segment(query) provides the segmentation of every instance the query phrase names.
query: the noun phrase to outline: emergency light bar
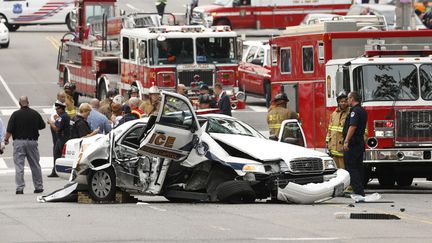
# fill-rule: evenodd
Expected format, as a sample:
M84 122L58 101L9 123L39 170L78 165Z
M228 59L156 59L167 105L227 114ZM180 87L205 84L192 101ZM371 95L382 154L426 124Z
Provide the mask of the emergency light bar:
M365 57L382 56L388 55L397 56L427 56L432 55L432 45L426 44L389 44L373 43L365 46Z

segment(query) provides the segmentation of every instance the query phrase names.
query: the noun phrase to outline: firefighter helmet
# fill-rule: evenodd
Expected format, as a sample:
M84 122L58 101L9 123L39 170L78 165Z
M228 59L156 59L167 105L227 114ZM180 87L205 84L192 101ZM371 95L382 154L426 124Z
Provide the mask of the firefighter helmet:
M65 83L63 88L66 89L73 91L76 89L76 85L74 83L68 82L66 83Z
M150 94L159 94L160 92L161 91L157 88L159 87L153 86L151 88L150 86L149 93Z
M284 93L278 93L274 98L273 102L274 101L275 102L279 101L283 101L288 102L289 100L286 94Z
M131 93L139 93L139 88L135 86L132 86L130 92Z
M348 97L346 92L345 91L341 91L341 93L340 91L336 98L337 102L339 102L341 98L342 99L346 99Z
M117 95L118 93L116 89L110 89L107 93L107 97L113 97Z

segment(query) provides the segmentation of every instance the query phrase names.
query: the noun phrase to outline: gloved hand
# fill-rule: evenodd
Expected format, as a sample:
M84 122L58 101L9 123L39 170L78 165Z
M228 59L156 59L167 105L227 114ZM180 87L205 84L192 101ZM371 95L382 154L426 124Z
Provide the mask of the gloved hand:
M0 154L3 154L5 147L5 146L4 142L1 142L0 145Z

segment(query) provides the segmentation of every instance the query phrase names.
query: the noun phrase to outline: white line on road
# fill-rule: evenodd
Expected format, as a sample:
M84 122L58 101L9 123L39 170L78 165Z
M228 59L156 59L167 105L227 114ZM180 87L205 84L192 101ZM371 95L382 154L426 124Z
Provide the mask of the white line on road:
M149 206L149 208L154 209L154 210L163 212L168 211L166 209L162 209L154 206Z
M0 81L3 85L9 95L16 106L17 107L19 108L19 104L18 101L15 96L9 88L5 81L4 80L0 74Z
M131 8L131 9L136 11L140 11L141 10L137 8L130 4L126 4L127 7Z
M12 174L15 173L15 169L7 169L5 170L0 170L0 175L8 174ZM43 167L42 172L50 172L53 170L49 168L44 168ZM26 168L24 169L25 173L31 173L31 170L28 168Z
M0 158L0 169L7 169L7 166L3 158Z
M331 237L313 238L293 238L275 237L269 237L267 238L254 238L255 240L262 241L262 240L269 241L332 241L339 240L339 238Z

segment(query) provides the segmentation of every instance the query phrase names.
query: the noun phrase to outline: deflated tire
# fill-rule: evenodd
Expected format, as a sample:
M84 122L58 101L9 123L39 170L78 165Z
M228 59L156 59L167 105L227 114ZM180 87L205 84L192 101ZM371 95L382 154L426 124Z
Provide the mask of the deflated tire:
M256 197L255 193L248 181L237 181L233 180L231 181L227 181L222 183L216 188L217 196L218 200L222 202L231 203L251 203L255 201Z
M114 201L115 197L116 187L116 179L115 174L112 168L108 168L103 170L95 171L91 171L88 178L89 194L92 199L96 201Z

